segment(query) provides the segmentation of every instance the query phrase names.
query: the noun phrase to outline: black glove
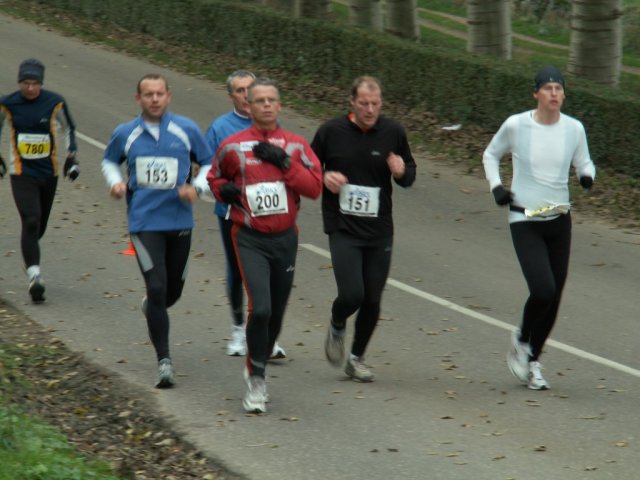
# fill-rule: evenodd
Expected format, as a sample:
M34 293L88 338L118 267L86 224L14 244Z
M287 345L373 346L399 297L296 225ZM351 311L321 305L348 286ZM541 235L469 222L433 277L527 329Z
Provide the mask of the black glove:
M287 169L290 167L291 159L287 153L281 148L266 142L260 142L252 148L254 154L260 159L276 166L282 169Z
M2 156L0 154L0 178L3 178L7 171L7 167L5 162Z
M511 203L513 199L513 195L511 191L505 188L501 185L497 185L492 191L495 201L497 205L503 206L507 205Z
M584 190L588 190L592 187L593 183L593 178L589 176L581 176L579 180L580 184L583 188Z
M80 172L78 163L75 156L75 152L67 156L63 169L64 177L69 178L70 181L74 181L78 177Z
M240 203L239 197L241 192L241 188L234 183L230 181L220 186L220 195L224 203L231 204L236 204Z

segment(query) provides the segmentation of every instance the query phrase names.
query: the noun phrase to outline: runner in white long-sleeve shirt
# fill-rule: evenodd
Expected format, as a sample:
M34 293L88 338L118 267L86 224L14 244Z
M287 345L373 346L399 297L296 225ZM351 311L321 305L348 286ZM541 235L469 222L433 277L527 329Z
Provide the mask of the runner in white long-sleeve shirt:
M560 112L565 96L563 75L556 67L548 66L541 69L534 79L535 87L533 95L537 102L536 109L513 115L506 120L492 139L483 156L484 170L497 204L503 206L509 205L509 222L514 247L529 289L529 297L525 305L520 329L514 332L507 360L511 373L532 389L548 389L549 385L542 375L539 357L555 322L568 269L571 239L571 225L568 177L572 164L583 189L591 189L595 175L595 166L590 158L584 126L577 120ZM513 177L510 189L503 187L499 167L501 158L508 153L512 155Z

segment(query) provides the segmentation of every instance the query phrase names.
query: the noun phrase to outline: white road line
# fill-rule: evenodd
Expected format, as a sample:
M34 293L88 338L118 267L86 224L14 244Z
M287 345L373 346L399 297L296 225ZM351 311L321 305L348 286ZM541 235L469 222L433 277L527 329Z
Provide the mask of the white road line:
M514 331L516 327L504 322L489 316L461 306L434 295L415 288L399 281L389 278L386 283L403 291L462 314L499 328L510 331ZM614 369L627 374L640 378L640 370L628 366L568 345L551 339L549 339L545 344L560 350L573 355ZM323 249L312 244L300 244L301 247L330 260L330 252Z
M88 136L83 134L80 132L76 131L75 133L77 138L81 139L82 140L99 149L104 150L106 147L106 145Z

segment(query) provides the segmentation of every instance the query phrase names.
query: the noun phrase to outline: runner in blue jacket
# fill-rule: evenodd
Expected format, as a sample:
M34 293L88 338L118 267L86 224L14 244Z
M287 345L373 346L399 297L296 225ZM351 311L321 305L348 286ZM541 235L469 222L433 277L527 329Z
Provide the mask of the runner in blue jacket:
M142 310L146 317L151 340L156 352L158 363L158 389L174 386L175 376L169 350L169 319L167 308L175 304L180 297L185 283L193 225L192 203L199 197L195 187L190 184L191 177L196 175L200 165L209 164L213 155L197 125L190 119L166 111L172 97L166 79L158 74L147 74L139 81L136 98L143 113L132 121L119 125L113 133L105 151L102 170L113 197L118 199L126 196L128 208L128 226L131 240L135 248L137 260L146 283L146 294L142 302ZM125 161L128 177L125 184L120 167Z

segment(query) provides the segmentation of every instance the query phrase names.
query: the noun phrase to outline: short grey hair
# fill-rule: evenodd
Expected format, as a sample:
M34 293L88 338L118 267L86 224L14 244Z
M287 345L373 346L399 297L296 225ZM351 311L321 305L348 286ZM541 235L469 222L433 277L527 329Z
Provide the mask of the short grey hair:
M228 76L226 82L226 87L229 95L233 94L233 88L232 84L235 79L249 77L255 80L256 76L252 71L241 69L235 71Z
M247 99L250 103L253 98L253 89L258 86L274 87L277 91L278 97L280 96L278 84L277 84L276 80L272 79L268 77L259 77L254 80L248 88L248 94Z

